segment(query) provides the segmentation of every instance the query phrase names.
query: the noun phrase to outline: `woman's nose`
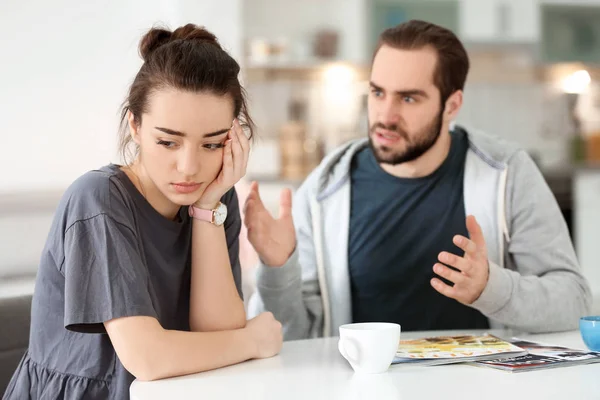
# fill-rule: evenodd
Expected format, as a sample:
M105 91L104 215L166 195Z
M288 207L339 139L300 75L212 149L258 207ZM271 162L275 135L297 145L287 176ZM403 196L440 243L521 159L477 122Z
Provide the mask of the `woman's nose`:
M197 152L193 149L189 148L187 149L183 149L180 154L178 159L177 166L178 172L187 177L191 177L196 175L199 171L199 164L197 161Z

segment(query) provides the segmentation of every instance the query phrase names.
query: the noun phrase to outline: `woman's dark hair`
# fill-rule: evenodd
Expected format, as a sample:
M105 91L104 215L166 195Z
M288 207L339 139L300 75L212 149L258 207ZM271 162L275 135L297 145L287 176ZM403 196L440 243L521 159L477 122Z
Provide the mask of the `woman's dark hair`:
M238 118L245 131L252 137L254 132L254 124L248 112L246 94L238 79L240 66L220 45L216 37L204 28L193 24L188 24L173 31L156 27L149 30L142 38L139 44L139 52L144 62L134 80L122 108L119 150L124 160L127 160L132 140L127 128L127 113L131 112L137 125L141 123L142 114L148 111L149 98L152 93L163 88L171 88L192 92L207 92L217 95L230 95L234 104L234 116Z

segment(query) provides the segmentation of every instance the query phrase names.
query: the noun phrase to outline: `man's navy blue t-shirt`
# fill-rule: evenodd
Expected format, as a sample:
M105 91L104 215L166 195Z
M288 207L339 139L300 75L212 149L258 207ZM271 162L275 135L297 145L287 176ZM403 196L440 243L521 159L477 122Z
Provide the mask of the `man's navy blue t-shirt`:
M428 176L420 178L397 178L385 172L377 162L370 148L365 148L354 156L351 173L351 208L348 256L351 285L353 318L354 322L392 322L400 324L403 331L461 329L485 329L490 327L486 317L478 311L455 300L444 296L431 287L430 281L434 276L433 267L441 250L462 256L464 252L453 244L452 239L457 234L467 236L463 190L464 165L469 141L463 131L456 130L452 132L451 146L447 158L437 170Z

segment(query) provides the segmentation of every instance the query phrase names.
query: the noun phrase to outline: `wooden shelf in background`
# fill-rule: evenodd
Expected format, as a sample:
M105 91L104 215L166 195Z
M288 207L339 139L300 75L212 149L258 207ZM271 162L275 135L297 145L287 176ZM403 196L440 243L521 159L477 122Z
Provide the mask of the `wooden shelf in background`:
M251 83L269 81L301 81L316 82L322 80L324 71L331 66L338 65L342 65L350 67L355 71L357 80L363 80L368 78L369 70L369 66L365 66L337 60L330 61L324 60L320 61L301 63L291 63L253 64L249 64L242 69L246 81Z

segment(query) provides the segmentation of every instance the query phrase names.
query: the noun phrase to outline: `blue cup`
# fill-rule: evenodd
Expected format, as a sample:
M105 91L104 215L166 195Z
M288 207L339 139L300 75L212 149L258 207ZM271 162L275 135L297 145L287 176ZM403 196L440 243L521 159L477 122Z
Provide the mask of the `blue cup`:
M600 316L589 316L580 318L579 326L581 335L584 342L587 347L592 351L600 351Z

